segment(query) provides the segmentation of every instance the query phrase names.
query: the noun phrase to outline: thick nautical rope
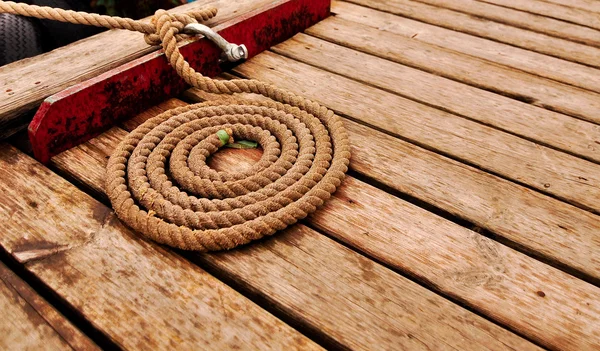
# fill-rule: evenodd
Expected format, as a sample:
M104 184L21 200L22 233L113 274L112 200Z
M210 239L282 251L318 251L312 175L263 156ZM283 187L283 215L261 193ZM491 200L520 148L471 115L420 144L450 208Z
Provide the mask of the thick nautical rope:
M251 102L240 98L233 100L201 103L170 110L148 120L133 131L120 143L109 159L106 176L106 190L117 216L133 229L160 243L187 250L210 251L230 249L284 229L318 209L340 185L347 171L350 157L350 145L341 118L325 107L287 91L257 80L238 79L223 81L205 77L191 68L179 51L176 43L184 37L179 34L187 23L211 19L216 13L216 8L184 14L170 14L163 10L157 11L151 24L132 20L0 1L0 11L67 22L133 30L145 33L148 44L161 43L166 57L177 72L188 84L210 93L226 94L243 93L259 94L269 98ZM218 172L208 167L205 161L224 144L217 132L229 129L234 137L258 142L264 149L263 157L246 172Z

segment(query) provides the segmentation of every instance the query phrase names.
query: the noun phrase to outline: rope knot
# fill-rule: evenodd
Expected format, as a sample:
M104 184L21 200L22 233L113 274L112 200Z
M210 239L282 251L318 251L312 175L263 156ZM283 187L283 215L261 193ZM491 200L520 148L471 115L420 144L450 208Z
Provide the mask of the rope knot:
M185 26L192 23L196 23L206 21L217 15L217 8L212 7L204 9L192 11L185 13L169 13L164 10L157 10L151 21L155 28L154 33L146 33L144 37L147 44L152 45L161 45L161 43L167 43L173 40L177 42L189 37L181 33Z

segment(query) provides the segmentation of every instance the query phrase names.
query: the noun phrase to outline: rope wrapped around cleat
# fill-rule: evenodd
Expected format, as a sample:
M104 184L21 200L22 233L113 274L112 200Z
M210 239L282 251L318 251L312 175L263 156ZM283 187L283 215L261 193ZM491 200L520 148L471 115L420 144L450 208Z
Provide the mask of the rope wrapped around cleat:
M250 93L262 95L270 99L250 102L235 96L233 102L207 102L169 110L145 122L129 134L118 146L109 159L106 176L106 192L118 217L136 231L157 242L186 250L211 251L230 249L284 229L318 209L335 191L345 177L350 159L350 145L341 118L325 107L292 93L260 81L240 79L221 81L205 77L191 68L179 51L176 43L184 37L180 32L186 24L208 19L216 14L216 8L185 14L170 14L163 10L157 11L151 24L132 20L0 1L0 11L77 23L133 30L145 33L148 44L160 43L170 64L187 83L206 92L220 94ZM216 132L229 129L234 138L257 141L264 150L262 159L246 172L217 172L206 165L207 158L222 146L223 142Z

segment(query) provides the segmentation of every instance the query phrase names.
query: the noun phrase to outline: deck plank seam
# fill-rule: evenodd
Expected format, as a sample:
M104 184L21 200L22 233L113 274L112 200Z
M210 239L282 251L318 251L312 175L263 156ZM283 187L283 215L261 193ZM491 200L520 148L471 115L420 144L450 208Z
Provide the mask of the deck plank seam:
M350 49L398 64L418 70L426 73L485 91L489 92L540 108L541 108L593 124L600 125L600 121L594 121L575 113L568 113L557 109L543 103L537 104L538 99L524 95L507 92L500 89L495 89L483 86L474 82L466 82L450 76L422 67L405 62L401 62L385 57L375 56L366 51L359 48L350 48ZM597 92L545 77L523 71L519 69L501 64L481 58L435 45L426 43L428 45L435 46L440 49L446 51L469 57L521 73L534 76L571 87L593 93L598 94ZM318 39L323 40L336 45L340 45L349 48L333 40L322 36L306 33L305 34ZM368 85L370 84L358 81L363 84ZM590 67L594 69L600 69L597 67Z
M62 332L43 314L32 304L30 302L27 296L25 296L22 292L15 288L12 281L14 279L11 277L6 277L2 276L0 279L0 283L4 284L8 288L14 291L20 298L24 300L27 305L31 307L35 314L45 321L48 326L57 334L59 338L72 348L74 350L78 350L78 348L72 345ZM0 252L0 265L2 265L12 273L16 279L21 279L31 290L35 294L41 297L41 295L19 276L19 275L6 265ZM56 309L57 308L44 299L45 302L52 308ZM87 335L77 328L77 326L73 325L74 329L75 328L84 335L90 337ZM63 315L58 312L67 322L72 322L66 319Z
M553 259L536 251L529 249L523 245L506 238L502 234L497 234L472 222L465 218L447 211L432 204L406 193L402 192L366 175L353 170L349 170L348 175L385 192L393 196L434 214L442 218L512 249L518 252L552 267L595 286L600 288L600 279L596 278ZM357 247L356 251L361 251Z
M429 3L419 0L410 0L417 2L428 5L446 9L452 11L457 12L471 16L477 17L485 20L494 22L520 29L529 31L573 42L592 47L600 48L600 45L592 45L581 40L577 40L572 38L568 38L562 37L545 32L541 30L534 29L519 25L515 23L507 21L502 21L498 19L493 19L485 16L477 15L465 11L453 9L438 5L433 5ZM494 4L492 5L497 6L515 11L526 13L539 17L547 18L585 28L588 28L597 31L599 30L596 28L590 27L579 24L569 22L562 19L557 19L542 15L525 11L519 10L512 8L495 4ZM484 4L491 5L493 4L482 1L474 0Z
M538 341L524 333L486 315L470 305L467 301L460 298L460 296L455 296L449 293L445 292L432 281L423 276L419 276L410 272L402 270L377 258L361 248L353 246L339 238L333 234L328 233L318 226L307 221L306 226L318 233L355 252L363 257L372 261L382 266L412 282L424 288L433 292L437 295L482 318L525 339L543 349L550 350Z
M426 285L422 284L409 275L403 274L398 270L393 268L366 254L357 247L353 247L339 240L332 235L328 234L324 231L318 230L316 226L311 225L309 221L304 220L302 224L314 231L319 235L321 235L339 244L344 248L353 252L371 261L412 282L434 293L442 298L451 302L472 313L481 317L502 328L512 332L510 329L506 328L499 323L484 316L480 316L477 312L465 307L463 303L458 303L452 299L438 291L433 283ZM340 296L350 304L357 308L361 309L375 318L380 319L371 312L356 304L346 297L344 296ZM292 263L286 256L276 252L277 256L286 261ZM309 255L311 254L302 247L298 247L299 250ZM388 301L401 308L396 302L388 299ZM448 348L458 351L458 350L450 345L446 344ZM306 272L308 272L301 267L297 267ZM536 343L526 338L525 339L535 344ZM323 286L328 283L322 281ZM401 333L404 331L396 329L396 330ZM384 314L388 314L384 310Z
M12 271L22 280L31 287L31 289L47 302L51 306L76 328L93 342L103 349L110 350L122 350L122 348L117 344L107 335L95 327L92 322L87 319L73 306L61 297L41 280L26 268L27 263L21 263L2 246L0 246L0 261Z
M308 325L306 321L291 315L285 309L278 307L276 301L269 302L268 299L261 298L259 293L253 292L251 287L245 287L233 277L228 277L226 272L211 264L199 254L177 250L173 250L154 243L146 242L150 245L155 245L161 249L170 251L175 255L179 256L202 269L252 302L322 347L333 350L349 350L340 343L318 329ZM109 216L113 214L110 202L105 192L98 192L76 176L62 170L52 162L45 167L47 168L73 185L79 190L110 209ZM27 271L26 265L30 262L37 262L52 256L45 256L38 259L20 262L0 246L0 262L5 260L14 261L14 265L22 265L23 275L34 275ZM43 289L47 288L51 294L53 291L34 276L29 278ZM56 296L57 303L65 304L64 308L76 309L60 296ZM113 343L101 348L113 350L112 346L118 347L114 350L122 349ZM97 332L110 339L110 337L98 329L92 327ZM92 241L94 237L78 246L83 246ZM256 241L257 244L270 238L266 237ZM79 318L84 319L91 324L82 314ZM117 128L122 129L127 132L120 124ZM10 143L22 152L20 148ZM140 240L146 240L140 237Z
M548 194L509 178L488 171L467 161L465 161L416 142L364 122L342 113L334 111L343 118L344 118L366 127L412 144L419 147L460 163L461 167L477 169L503 180L556 200L598 216L598 213L584 208L578 207L552 194ZM556 261L548 256L539 254L535 251L529 249L523 245L506 238L502 234L489 231L489 238L510 247L528 256L532 257L596 286L600 287L600 280L576 269ZM352 169L352 163L351 161L349 174L355 175L360 174L362 179L369 179L368 183L397 197L409 199L415 199L415 197L397 190L370 178L370 177ZM414 204L430 212L435 208L437 213L450 213L433 204L419 199ZM467 219L453 214L449 214L456 219L453 222L470 229L481 226L476 223L471 222ZM233 77L249 78L238 72L230 72ZM422 204L428 204L425 208ZM184 101L189 102L184 97ZM464 223L470 223L465 226Z
M458 116L470 121L502 132L563 153L600 165L600 160L595 160L589 157L584 156L568 150L565 150L544 142L503 128L462 114L440 105L436 105L395 91L391 89L368 82L363 81L357 78L341 74L325 67L320 67L308 62L298 60L284 51L273 48L268 51L273 53L330 73L341 76L348 79L367 86L387 92L435 109ZM565 114L559 111L555 111L547 107L542 107L517 98L512 99L522 103L533 106L537 108L549 110L556 113L589 123L597 124L593 122ZM397 62L365 52L364 54L391 62L399 65L413 68L442 78L449 79L449 78L425 71L417 67L412 67L406 64ZM512 98L510 94L504 94L491 91L490 92L503 96ZM473 86L460 81L455 81L461 84ZM316 36L305 34L315 38L325 40ZM490 91L474 86L473 87L486 91ZM368 126L374 129L376 127Z
M475 0L482 3L496 6L512 10L521 12L526 13L537 16L568 23L573 25L587 28L598 31L598 28L568 20L569 19L555 17L544 14L539 13L516 8L501 4L493 3L482 0ZM600 47L595 45L589 45L591 46ZM566 6L558 5L560 6L570 8Z
M586 8L574 5L568 5L558 2L550 0L539 0L545 3L551 4L560 5L570 8L582 10L586 11L593 12L600 14L600 8L598 11L594 11Z
M494 91L487 88L448 77L424 69L420 67L410 65L406 63L400 63L385 57L375 55L371 53L354 48L349 49L360 51L365 54L419 70L433 75L455 81L459 83L495 93L527 104L546 109L580 119L583 119L576 116L572 116L559 111L554 110L553 107L540 104L535 104L536 99L525 95L513 94L499 90ZM534 76L571 87L594 93L600 94L600 92L557 79L541 75L537 73L527 71L521 68L511 66L507 64L501 63L482 57L441 46L424 41L421 42L425 44L435 46L440 49L486 62L490 64L501 66L507 69L528 75ZM589 66L581 63L567 60L563 58L552 56L545 53L541 53L531 50L492 40L493 39L479 37L472 34L463 32L450 28L443 27L393 13L384 11L377 9L355 4L349 0L338 0L341 2L345 2L371 10L380 12L410 20L419 22L428 25L474 37L496 43L502 45L512 46L511 47L562 60L566 62L578 64L593 69L598 70L600 76L600 67ZM305 31L303 34L338 45L341 45L325 38L320 37ZM374 27L382 31L388 32L393 34L400 35L385 29L381 29ZM332 16L337 16L337 13L332 12ZM271 51L275 48L274 46Z
M353 0L339 0L370 9L383 12L408 19L435 26L446 29L455 31L498 43L508 45L517 48L542 54L559 59L575 63L596 69L600 69L600 64L596 66L583 62L553 54L532 49L526 46L517 45L506 41L502 41L489 36L482 35L470 30L462 30L451 27L453 26L439 24L402 14L389 11L381 10L380 8L364 5ZM542 33L536 32L521 28L515 27L521 30L528 31L556 39L573 42L579 45L585 45L594 48L600 48L595 46L584 44L566 39L562 38L558 38ZM476 16L470 14L464 14L467 15L476 18ZM419 2L422 4L433 6L432 5ZM444 8L443 9L450 11L455 11Z
M326 349L331 350L350 351L350 349L329 335L325 333L318 328L309 324L309 321L294 316L291 311L276 300L269 297L259 291L254 287L244 282L243 279L214 264L205 258L207 254L199 254L191 252L180 252L181 256L193 264L201 268L257 305L308 338ZM271 239L271 237L258 239L255 244Z
M242 283L242 279L233 276L210 262L204 256L212 254L200 254L175 250L173 252L204 270L248 299L307 337L318 344L328 349L346 350L341 344L304 320L295 316L283 306L265 296L253 288ZM304 220L297 225L303 225L355 252L362 256L375 262L409 280L433 292L443 298L521 337L543 348L543 346L526 336L478 312L459 300L445 294L432 283L423 282L416 276L408 275L401 271L370 256L357 247L350 246L337 238L318 229ZM98 193L89 187L82 188L78 185L82 181L72 182L76 177L65 172L60 171L52 162L48 168L91 197L109 207L108 199L104 193ZM357 172L349 171L349 176L356 176ZM263 238L256 243L268 240L271 238ZM387 192L389 190L376 186ZM467 222L460 220L462 225ZM426 208L429 212L432 208ZM397 194L389 193L395 196ZM68 304L65 300L63 303Z
M336 114L343 118L369 128L419 147L460 163L468 167L477 169L501 179L520 186L532 191L539 193L567 204L591 213L598 216L600 212L597 211L582 204L562 198L560 196L535 188L532 186L493 171L489 170L470 161L448 153L443 150L434 148L434 147L428 145L392 132L353 117L331 108ZM240 72L235 72L239 78L249 79L250 78L238 73ZM352 169L352 164L350 166Z

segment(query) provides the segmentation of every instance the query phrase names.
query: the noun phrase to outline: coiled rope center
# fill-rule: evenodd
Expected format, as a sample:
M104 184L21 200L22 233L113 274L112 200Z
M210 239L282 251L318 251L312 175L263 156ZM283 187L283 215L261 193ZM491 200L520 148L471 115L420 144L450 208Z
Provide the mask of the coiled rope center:
M347 169L349 154L347 140L338 117L314 104L310 104L303 109L276 102L246 103L241 101L224 105L218 102L207 102L171 110L147 121L127 136L111 157L107 169L107 191L117 215L134 229L161 243L180 248L203 251L230 249L283 229L312 213L326 201L340 184ZM230 127L235 137L258 141L264 149L263 157L249 171L236 173L218 172L208 167L204 161L223 144L215 132Z
M203 76L190 67L179 51L176 43L184 37L180 33L186 24L211 18L217 13L214 8L181 15L170 14L163 10L157 11L152 24L126 19L0 1L0 11L68 22L140 31L146 34L146 41L151 44L161 43L169 63L188 84L210 93L222 94L247 93L260 94L269 99L251 102L234 96L234 101L207 102L169 110L145 122L129 134L118 146L109 159L106 175L106 192L118 217L133 229L160 243L187 250L210 251L229 249L283 229L312 213L326 201L341 183L347 171L350 157L350 145L341 118L325 107L292 93L257 80L238 79L222 81ZM223 129L231 129L235 137L259 142L264 150L261 160L248 171L236 173L218 172L209 168L204 161L223 144L216 133Z

